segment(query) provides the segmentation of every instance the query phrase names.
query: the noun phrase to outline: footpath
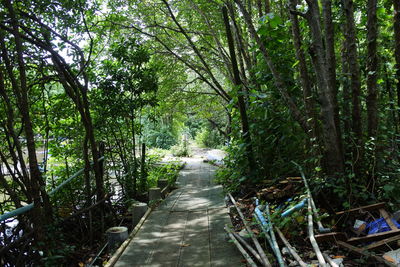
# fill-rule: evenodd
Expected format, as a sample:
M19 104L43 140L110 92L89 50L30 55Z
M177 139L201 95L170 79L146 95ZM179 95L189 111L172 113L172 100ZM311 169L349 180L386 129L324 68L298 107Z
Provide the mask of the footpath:
M172 192L157 209L152 212L139 231L130 243L115 265L116 267L147 266L184 266L188 267L197 266L205 267L212 266L243 266L242 257L233 244L228 241L224 228L225 223L230 225L230 219L225 205L222 187L213 182L216 167L203 162L201 158L188 158L185 168L181 171L177 181L178 189Z

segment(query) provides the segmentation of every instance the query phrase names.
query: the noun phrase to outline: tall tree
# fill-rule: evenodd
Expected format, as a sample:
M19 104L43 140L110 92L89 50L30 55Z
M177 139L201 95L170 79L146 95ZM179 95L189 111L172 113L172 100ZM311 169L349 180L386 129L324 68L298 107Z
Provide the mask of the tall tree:
M367 87L368 93L366 101L367 106L368 120L368 137L376 137L378 126L378 119L377 88L378 66L378 62L377 43L378 35L377 12L377 0L368 0L367 10L368 8L367 17L367 82Z
M399 111L398 114L399 124L400 122L400 78L399 80L400 74L400 5L399 1L395 0L393 0L394 12L394 35L395 45L394 50L396 65L396 71L397 81L396 85L397 89L397 103Z
M308 7L308 11L304 14L298 13L307 19L312 38L312 46L310 50L314 69L315 69L318 88L320 93L319 95L321 107L322 126L324 145L324 163L327 175L335 175L344 171L344 162L341 144L340 130L337 123L337 114L333 92L335 91L332 87L333 84L330 70L326 61L326 51L324 48L322 29L320 21L320 14L318 2L317 0L307 1Z
M242 128L242 135L245 142L246 148L246 154L249 167L250 171L254 173L257 169L256 164L254 157L253 147L251 139L251 134L249 126L247 114L246 107L244 99L243 85L241 81L235 52L235 47L230 25L229 20L227 8L223 7L222 11L225 25L229 48L232 67L234 78L234 84L238 90L238 107L240 112Z
M361 84L360 69L358 57L357 40L357 36L354 17L354 2L351 0L343 0L342 3L345 19L345 31L344 33L347 45L347 56L346 60L350 70L350 82L352 97L352 131L354 135L353 158L354 166L354 171L358 177L360 176L363 154L363 142L362 121L361 98Z

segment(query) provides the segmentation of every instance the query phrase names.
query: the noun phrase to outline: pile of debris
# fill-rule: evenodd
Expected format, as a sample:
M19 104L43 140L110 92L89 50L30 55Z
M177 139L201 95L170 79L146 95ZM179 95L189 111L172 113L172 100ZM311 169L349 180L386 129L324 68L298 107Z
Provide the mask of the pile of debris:
M330 227L324 227L318 210L316 206L306 179L300 168L301 177L289 177L274 185L259 191L254 199L239 199L238 203L229 193L229 209L234 228L225 227L229 236L243 255L249 266L359 266L365 264L378 264L390 266L400 266L400 211L392 214L386 211L385 203L379 203L339 212L330 215L331 220ZM262 246L263 242L259 242L263 237L266 241L268 248ZM277 201L294 195L298 197L292 197L280 203Z

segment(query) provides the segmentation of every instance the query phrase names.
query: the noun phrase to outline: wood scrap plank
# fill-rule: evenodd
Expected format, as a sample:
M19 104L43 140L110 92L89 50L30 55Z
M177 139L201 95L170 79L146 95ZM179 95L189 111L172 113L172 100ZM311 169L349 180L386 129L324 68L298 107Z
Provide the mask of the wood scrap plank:
M382 246L387 245L393 242L400 240L400 234L397 235L389 238L388 238L381 240L371 244L364 247L363 248L364 250L368 250L377 248Z
M380 240L384 238L387 238L396 235L400 234L400 229L395 229L397 230L394 230L378 233L365 236L361 237L354 237L347 240L347 242L351 244L355 243L360 244L358 243L370 242Z
M342 241L338 241L337 243L339 246L348 250L352 253L357 255L375 259L375 260L388 266L394 267L397 266L381 257L374 255L372 255L367 251Z
M357 213L362 210L363 211L369 211L376 210L381 208L385 208L385 202L380 202L382 203L378 203L361 207L348 210L344 211L337 212L336 215L350 214Z
M391 219L391 217L387 212L385 209L381 208L380 210L379 208L379 211L381 215L385 220L392 230L394 230L398 229Z

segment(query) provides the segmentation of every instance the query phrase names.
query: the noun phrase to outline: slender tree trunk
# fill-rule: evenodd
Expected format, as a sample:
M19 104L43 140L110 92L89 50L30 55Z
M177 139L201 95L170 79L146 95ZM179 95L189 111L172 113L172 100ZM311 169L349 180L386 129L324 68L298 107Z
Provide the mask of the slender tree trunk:
M368 0L368 10L367 17L368 15L367 26L367 47L368 51L367 60L367 85L368 95L366 100L367 104L368 122L368 133L369 137L376 137L378 127L378 123L377 84L378 60L377 49L378 27L377 22L377 0Z
M328 75L328 81L334 108L335 123L338 134L337 135L338 140L337 141L343 154L342 134L339 116L339 107L337 95L338 91L336 79L336 67L335 44L335 37L334 26L332 16L332 0L323 0L322 5L322 10L324 25L325 38L324 38L326 50L326 60Z
M345 16L345 37L348 46L347 49L348 61L351 77L350 81L352 93L352 130L354 134L354 141L355 145L353 151L353 157L354 171L357 177L359 177L361 173L361 169L363 154L363 140L362 127L361 104L361 91L360 68L358 60L358 56L355 24L354 17L354 4L352 0L343 0L343 8Z
M255 162L250 130L249 127L247 113L244 99L243 94L243 85L241 81L235 53L235 48L233 38L231 31L227 9L225 6L222 10L224 21L230 54L232 64L232 68L234 76L234 83L238 90L238 105L240 113L242 126L242 133L243 139L246 145L246 151L248 163L249 168L251 173L255 173L253 172L256 171L256 162Z
M302 128L306 134L309 134L309 127L307 122L295 103L289 94L285 83L273 62L272 61L266 48L264 43L258 35L254 26L250 15L245 8L241 0L234 0L239 7L251 35L255 40L260 49L264 59L266 62L274 78L274 82L276 87L284 100L288 106L292 116L299 124Z
M263 16L262 2L261 0L257 0L257 4L258 14L260 18Z
M13 88L18 97L19 107L24 124L24 130L27 143L28 157L30 173L30 181L34 204L34 206L32 218L35 225L37 242L45 241L46 237L45 236L44 223L50 223L52 220L52 210L49 198L45 190L45 183L39 168L36 153L36 148L32 123L29 111L28 91L25 64L23 56L23 50L22 41L20 37L19 30L18 21L15 14L12 2L8 0L4 2L11 18L12 32L15 44L19 76L19 84ZM42 246L41 245L42 249L47 249Z
M346 39L344 39L342 44L341 61L342 68L342 72L343 80L342 78L343 96L342 106L343 114L343 118L342 118L344 126L344 141L346 145L344 148L345 158L350 153L349 148L351 144L351 117L350 119L351 113L351 93L349 89L350 87L350 71L348 63L347 47L348 47Z
M311 138L316 138L317 128L317 119L315 115L315 105L311 89L311 84L304 52L302 48L302 39L299 24L298 16L292 12L289 11L289 15L292 22L292 29L293 41L295 49L296 57L299 63L298 67L300 75L300 81L302 86L303 92L303 100L307 116L307 120L310 125L311 134ZM295 10L298 0L290 0L289 6L291 10Z
M391 117L391 121L389 123L391 126L392 124L394 128L393 129L395 133L395 135L399 134L399 126L397 118L396 109L394 102L395 101L389 101L390 103L390 107L389 116ZM383 71L385 74L385 83L386 91L388 94L390 99L394 100L395 98L395 96L392 87L391 82L387 68L385 64L383 64Z
M131 175L132 173L133 181L133 185L129 185L129 186L133 186L133 193L132 197L134 197L136 196L137 178L138 177L136 157L136 150L135 127L134 122L135 118L134 116L134 112L132 109L130 118L131 128L132 147L133 159L133 169Z
M146 164L146 145L143 141L142 145L141 162L141 173L140 171L141 178L141 182L140 186L141 192L144 192L146 190L147 186L147 181Z
M318 1L316 0L307 1L309 9L304 15L309 24L313 42L311 50L310 50L316 75L318 87L320 91L321 114L322 118L322 125L324 141L324 161L323 159L326 174L331 175L336 175L343 172L344 166L343 155L340 142L340 132L337 126L337 120L335 114L335 105L332 92L329 69L326 62L326 52L323 44L322 31L320 23L320 15Z
M265 14L267 14L271 12L270 4L270 0L265 0L264 3L265 10Z
M395 50L396 70L397 84L396 82L397 92L397 106L399 110L398 113L398 117L399 123L400 125L400 2L397 0L393 0L394 10L394 28L395 46Z

